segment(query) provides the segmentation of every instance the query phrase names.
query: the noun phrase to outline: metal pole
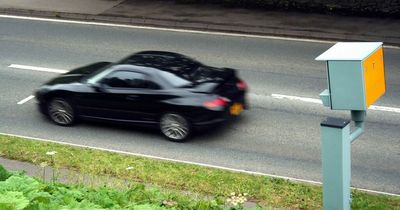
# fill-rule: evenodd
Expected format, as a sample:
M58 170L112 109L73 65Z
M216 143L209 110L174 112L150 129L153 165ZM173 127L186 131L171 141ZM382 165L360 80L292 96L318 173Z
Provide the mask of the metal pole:
M366 111L361 111L351 110L351 117L355 124L355 128L357 128L351 133L350 137L350 141L352 142L356 139L362 134L364 133L364 120L366 116Z
M350 189L351 167L351 152L350 129L349 120L334 118L328 118L321 123L322 145L322 159L323 181L323 209L328 210L350 210Z

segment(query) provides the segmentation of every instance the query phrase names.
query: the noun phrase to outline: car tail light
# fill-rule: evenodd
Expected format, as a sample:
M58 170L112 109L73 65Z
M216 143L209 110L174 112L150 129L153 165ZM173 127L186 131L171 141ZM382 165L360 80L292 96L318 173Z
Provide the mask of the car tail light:
M229 104L230 100L226 98L220 97L218 98L217 98L211 101L208 101L203 103L204 107L209 108L207 109L211 109L213 110L218 108L223 107Z
M248 87L246 83L244 81L240 80L236 83L237 88L240 90L246 90Z

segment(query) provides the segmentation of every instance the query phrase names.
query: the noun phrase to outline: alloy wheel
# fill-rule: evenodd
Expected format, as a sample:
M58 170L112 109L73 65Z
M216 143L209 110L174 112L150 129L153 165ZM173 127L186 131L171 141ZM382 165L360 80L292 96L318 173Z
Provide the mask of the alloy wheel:
M169 139L173 141L182 141L186 139L190 133L190 129L188 121L182 116L178 114L174 114L170 113L166 114L161 118L160 125L162 133Z
M56 124L63 125L71 125L74 121L75 116L74 115L73 109L69 103L66 100L59 98L55 99L54 99L49 103L48 108L48 113L50 117Z

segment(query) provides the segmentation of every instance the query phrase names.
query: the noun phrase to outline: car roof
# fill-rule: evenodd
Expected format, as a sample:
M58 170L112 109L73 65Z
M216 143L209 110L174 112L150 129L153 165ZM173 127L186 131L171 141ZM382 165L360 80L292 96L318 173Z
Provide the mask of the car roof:
M132 64L116 64L112 66L112 71L117 71L121 70L128 71L134 71L141 72L149 74L152 74L160 70L158 69L145 66L136 65Z
M165 51L139 51L141 52L134 53L124 58L117 63L130 63L130 61L136 57L141 56L159 56L173 58L187 58L187 56L177 53Z
M183 57L187 57L183 55L178 53L166 51L141 51L136 53L135 53L130 56L137 55L157 55L166 56Z
M141 58L141 56L154 56L163 57L168 59L172 59L176 58L185 60L189 60L192 62L201 63L196 60L185 55L173 52L163 51L139 51L141 52L134 53L124 58L118 62L116 63L123 64L138 64L136 60ZM147 65L143 63L139 65Z

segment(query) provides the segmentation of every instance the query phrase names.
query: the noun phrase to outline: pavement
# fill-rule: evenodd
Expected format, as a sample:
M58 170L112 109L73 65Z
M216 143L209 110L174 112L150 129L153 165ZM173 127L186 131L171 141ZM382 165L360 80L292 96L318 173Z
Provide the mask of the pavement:
M216 5L205 5L179 4L172 0L87 0L83 1L77 0L62 1L44 0L0 0L0 14L31 16L78 20L107 22L145 26L152 26L172 28L253 34L327 40L360 41L382 41L386 44L400 46L400 19L384 18L372 18L299 13L293 12L282 12L227 8Z
M6 170L14 172L22 172L29 176L38 178L44 180L42 181L51 182L53 178L53 172L57 182L68 184L81 184L83 183L87 185L96 184L95 186L103 186L108 183L116 181L116 178L106 177L92 176L87 174L83 174L78 172L66 169L58 169L54 170L54 168L49 166L42 167L38 165L27 162L12 160L6 158L0 157L0 163Z
M41 172L40 166L25 162L15 160L11 160L1 157L0 158L0 165L1 165L8 170L13 171L25 171L27 175L32 176L37 176L42 173Z

